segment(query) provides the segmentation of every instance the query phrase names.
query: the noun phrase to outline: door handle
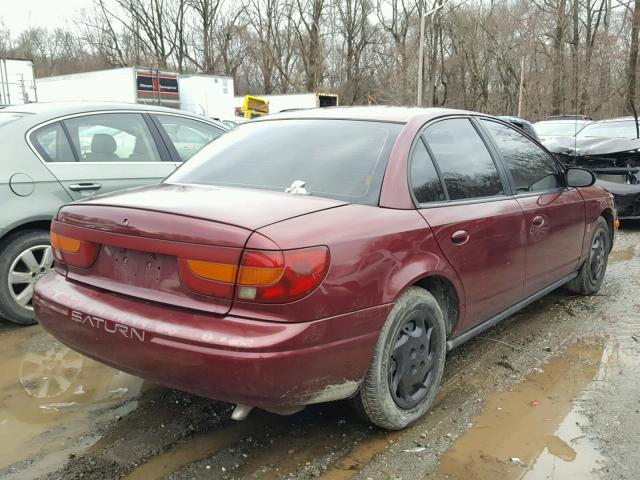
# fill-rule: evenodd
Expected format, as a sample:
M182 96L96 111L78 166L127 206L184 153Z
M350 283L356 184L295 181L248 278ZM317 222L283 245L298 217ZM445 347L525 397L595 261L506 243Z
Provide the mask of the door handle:
M541 227L545 224L545 220L544 217L537 215L539 216L535 216L532 220L532 225L535 227Z
M470 238L468 232L467 232L463 230L459 230L459 231L454 232L451 237L451 241L455 244L458 245L462 245L468 242L469 238Z
M76 184L71 184L68 188L73 191L94 190L92 191L99 190L102 186L102 185L98 183L80 183Z

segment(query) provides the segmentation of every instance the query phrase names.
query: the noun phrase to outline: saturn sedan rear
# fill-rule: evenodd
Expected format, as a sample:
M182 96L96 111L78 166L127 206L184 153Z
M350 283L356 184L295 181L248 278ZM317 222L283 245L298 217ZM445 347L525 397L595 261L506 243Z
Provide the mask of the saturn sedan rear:
M415 421L430 407L442 375L446 351L564 283L577 293L592 294L601 286L614 236L615 213L608 193L593 185L593 174L578 168L566 169L538 144L518 130L496 119L460 111L409 109L359 108L292 112L245 124L214 141L161 184L89 199L62 207L52 225L51 237L56 271L37 282L33 304L40 323L62 342L102 362L165 385L236 404L235 418L242 418L254 406L288 414L308 404L352 397L360 410L372 423L395 430Z

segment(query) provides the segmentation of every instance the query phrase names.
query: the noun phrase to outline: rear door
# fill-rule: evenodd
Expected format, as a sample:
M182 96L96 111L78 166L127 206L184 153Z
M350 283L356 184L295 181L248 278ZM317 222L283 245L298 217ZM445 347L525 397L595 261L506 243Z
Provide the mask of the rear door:
M50 170L74 199L86 197L90 195L150 184L159 182L175 170L177 165L171 158L155 127L145 114L133 112L115 112L113 113L93 113L75 116L48 124L34 131L30 136L30 140Z
M489 134L500 154L509 176L517 200L524 210L526 228L527 250L525 290L528 296L537 292L575 271L578 265L582 251L582 244L585 228L585 203L577 189L567 189L561 166L543 149L516 129L488 119L483 119L479 122Z
M523 298L526 241L522 207L510 195L505 176L479 134L476 125L468 118L460 117L441 120L428 126L414 147L410 169L411 184L420 212L430 226L444 255L459 275L465 290L467 315L458 328L458 332L466 330L506 309Z

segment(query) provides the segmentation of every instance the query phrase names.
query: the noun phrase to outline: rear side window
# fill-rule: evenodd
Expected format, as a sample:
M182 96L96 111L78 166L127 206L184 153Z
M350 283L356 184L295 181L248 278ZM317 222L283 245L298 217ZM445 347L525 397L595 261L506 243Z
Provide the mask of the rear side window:
M79 161L94 162L159 162L161 159L155 143L147 125L142 115L129 113L115 113L111 114L96 114L76 117L63 121L68 130L75 148L79 155Z
M219 136L224 132L220 129L205 123L182 117L167 115L156 115L157 118L176 150L181 160L185 161L189 159L206 145Z
M445 201L446 197L439 177L432 160L422 140L418 138L411 160L411 168L410 172L411 184L416 200L420 203L428 203L432 202Z
M170 183L189 183L217 185L281 191L292 189L298 193L338 199L350 202L372 205L378 204L382 180L389 156L402 125L382 122L326 119L288 119L250 122L226 133L203 149L166 180Z
M424 136L434 156L444 180L448 194L450 200L470 199L495 196L504 194L502 183L495 164L486 146L469 119L457 118L440 121L428 127L425 132Z
M482 125L487 129L499 150L512 178L516 192L534 192L560 188L564 186L563 179L557 164L546 152L520 132L510 127L488 120L481 120Z
M43 160L47 162L73 162L75 159L65 134L60 123L57 122L43 127L35 131L31 136L32 143L40 154Z

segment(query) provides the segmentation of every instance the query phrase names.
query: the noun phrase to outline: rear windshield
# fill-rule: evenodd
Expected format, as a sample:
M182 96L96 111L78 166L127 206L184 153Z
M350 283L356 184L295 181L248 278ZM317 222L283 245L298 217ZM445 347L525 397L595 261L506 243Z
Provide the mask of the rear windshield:
M391 149L403 125L370 121L293 119L250 122L242 125L218 138L187 162L165 181L172 183L202 184L284 191L293 187L296 192L370 205L378 205L382 180Z
M24 117L27 114L12 112L4 112L0 110L0 128L5 125Z

